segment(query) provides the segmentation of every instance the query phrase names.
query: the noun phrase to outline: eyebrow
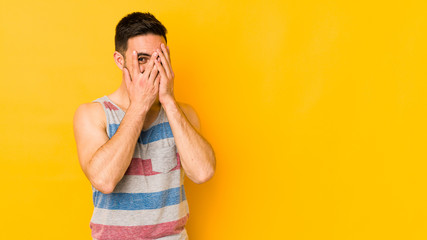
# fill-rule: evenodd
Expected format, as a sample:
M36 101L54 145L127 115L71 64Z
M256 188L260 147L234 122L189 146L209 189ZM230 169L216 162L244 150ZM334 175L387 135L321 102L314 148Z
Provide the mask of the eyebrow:
M147 53L142 52L138 52L137 54L138 58L140 56L146 56L151 57L151 55Z

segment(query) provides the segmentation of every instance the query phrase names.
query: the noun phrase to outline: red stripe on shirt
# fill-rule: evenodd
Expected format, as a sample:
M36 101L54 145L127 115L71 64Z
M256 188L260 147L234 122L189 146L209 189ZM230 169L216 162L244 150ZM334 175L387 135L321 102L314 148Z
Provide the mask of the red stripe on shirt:
M126 172L125 171L125 175L142 175L147 176L159 174L159 172L153 171L152 168L152 164L151 159L132 158L131 162ZM181 165L179 153L177 153L177 166L170 171L179 170L181 167Z
M111 103L106 101L103 102L103 103L106 108L112 110L118 110L118 108Z
M109 225L97 224L90 222L90 227L92 230L92 237L99 240L110 239L120 240L131 239L138 239L142 240L147 239L154 239L177 234L184 230L187 220L188 222L189 214L186 215L186 216L175 221L174 221L152 225L134 226L117 226Z

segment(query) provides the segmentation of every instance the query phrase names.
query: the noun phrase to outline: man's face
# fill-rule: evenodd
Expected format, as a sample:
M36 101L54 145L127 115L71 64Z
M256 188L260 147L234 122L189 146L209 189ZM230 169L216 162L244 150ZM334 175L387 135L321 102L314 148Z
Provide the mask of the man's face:
M140 72L144 72L147 64L150 59L152 54L157 50L155 49L161 49L161 43L164 43L166 47L165 39L161 36L153 34L144 34L146 35L141 35L133 37L128 39L127 46L128 44L127 50L125 54L124 64L126 68L132 71L132 52L135 50L137 53Z

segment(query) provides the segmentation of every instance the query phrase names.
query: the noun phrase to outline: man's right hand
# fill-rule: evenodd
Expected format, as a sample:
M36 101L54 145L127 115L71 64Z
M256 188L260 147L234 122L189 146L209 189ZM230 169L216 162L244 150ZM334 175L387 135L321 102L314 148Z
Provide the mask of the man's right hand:
M130 106L134 107L138 109L143 109L147 111L152 105L155 101L158 95L160 76L159 72L154 62L157 56L156 52L153 53L143 73L142 71L141 73L138 61L138 57L136 51L133 51L132 55L131 66L132 69L129 70L125 67L123 67L123 77L125 81L130 101Z

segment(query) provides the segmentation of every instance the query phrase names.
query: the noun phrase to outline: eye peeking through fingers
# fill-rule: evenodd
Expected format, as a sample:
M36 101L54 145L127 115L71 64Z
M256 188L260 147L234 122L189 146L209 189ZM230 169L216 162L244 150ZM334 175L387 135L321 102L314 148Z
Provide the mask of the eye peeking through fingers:
M138 61L140 64L144 64L148 62L148 58L146 57L138 57Z

